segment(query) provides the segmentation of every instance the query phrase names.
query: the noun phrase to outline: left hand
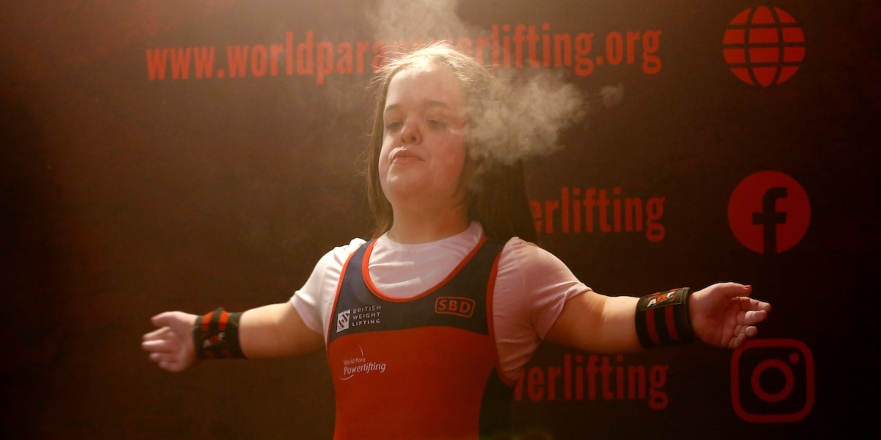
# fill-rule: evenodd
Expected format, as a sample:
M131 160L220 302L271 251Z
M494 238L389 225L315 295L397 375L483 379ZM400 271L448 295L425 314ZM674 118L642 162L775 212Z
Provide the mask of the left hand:
M151 320L154 325L161 328L143 336L142 348L146 351L150 352L149 359L157 363L159 367L168 371L177 372L184 371L197 363L193 338L193 327L199 316L180 312L166 312L155 316Z
M689 310L692 326L697 338L710 345L735 349L741 346L748 337L754 337L758 331L755 325L767 318L768 313L771 309L770 304L749 298L752 291L752 287L734 283L722 283L712 285L702 290L693 293L689 300Z

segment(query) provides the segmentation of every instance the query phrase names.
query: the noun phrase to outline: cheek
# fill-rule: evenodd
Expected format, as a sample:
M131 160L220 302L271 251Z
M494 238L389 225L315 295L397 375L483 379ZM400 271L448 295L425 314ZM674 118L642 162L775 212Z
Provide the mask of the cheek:
M392 147L388 141L388 138L385 138L382 143L379 155L378 162L379 168L380 170L388 168L389 156Z
M390 166L389 159L389 155L392 148L386 138L383 142L381 148L378 159L378 165L377 163L379 182L384 191L385 190Z
M452 184L458 185L463 174L467 154L464 142L457 142L449 145L443 156L444 165L442 167L447 178Z
M458 136L446 144L445 148L444 157L451 163L461 165L467 155L467 149L463 138Z

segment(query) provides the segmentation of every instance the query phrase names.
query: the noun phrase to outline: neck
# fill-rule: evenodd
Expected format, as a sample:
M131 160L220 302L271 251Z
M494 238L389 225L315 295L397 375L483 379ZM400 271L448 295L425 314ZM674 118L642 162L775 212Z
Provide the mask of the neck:
M412 244L427 243L447 238L458 234L466 230L470 224L464 211L460 209L437 212L427 212L423 210L407 211L395 210L394 215L394 222L388 233L388 237L395 242L405 244Z

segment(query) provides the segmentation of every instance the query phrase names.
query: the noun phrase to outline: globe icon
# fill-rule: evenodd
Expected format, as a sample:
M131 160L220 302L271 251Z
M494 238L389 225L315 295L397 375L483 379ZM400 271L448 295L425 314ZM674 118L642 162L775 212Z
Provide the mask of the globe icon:
M782 83L788 80L797 72L805 54L804 33L792 16L780 8L760 6L755 8L749 8L739 13L731 22L723 37L723 51L724 57L733 74L748 84L765 87Z

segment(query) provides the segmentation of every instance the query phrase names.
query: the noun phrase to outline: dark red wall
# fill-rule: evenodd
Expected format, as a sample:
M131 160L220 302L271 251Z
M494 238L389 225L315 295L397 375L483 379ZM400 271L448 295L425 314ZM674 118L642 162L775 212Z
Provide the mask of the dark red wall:
M216 1L6 2L0 9L0 328L2 332L2 433L9 438L330 438L334 408L332 388L323 353L299 359L205 363L184 374L161 373L138 347L151 315L168 309L202 313L221 305L233 311L289 299L325 251L371 231L358 159L366 138L371 107L367 89L378 34L364 14L379 2ZM867 427L877 399L878 342L874 308L881 245L876 131L879 126L881 8L871 2L771 1L532 2L520 1L470 1L455 10L470 43L481 30L491 39L483 61L492 62L492 29L497 29L500 67L505 74L530 75L528 44L519 68L515 42L504 66L504 43L520 23L538 34L537 61L544 63L543 36L590 39L592 46L557 69L589 96L610 85L623 85L625 99L561 133L562 151L529 162L530 192L543 245L566 262L586 284L605 294L643 295L660 289L730 280L753 284L756 296L773 304L774 312L760 328L760 345L735 352L696 344L623 356L597 356L544 345L528 367L515 409L518 426L560 438L789 438L849 436ZM591 233L554 205L581 199L591 190L607 193L609 232L602 232L598 209ZM435 12L390 20L410 43L444 15ZM614 203L639 199L643 221L615 231ZM305 73L309 52L316 64L322 48L334 49L333 70L327 74ZM358 42L370 43L363 62L340 60L350 42L357 51ZM618 369L646 372L646 378L618 382ZM240 70L231 68L229 53L248 48ZM212 77L195 65L214 49ZM583 373L593 363L611 368L606 375ZM761 225L762 214L785 213L775 224ZM186 73L171 66L189 54ZM648 206L663 207L650 222ZM777 191L771 209L761 203Z

